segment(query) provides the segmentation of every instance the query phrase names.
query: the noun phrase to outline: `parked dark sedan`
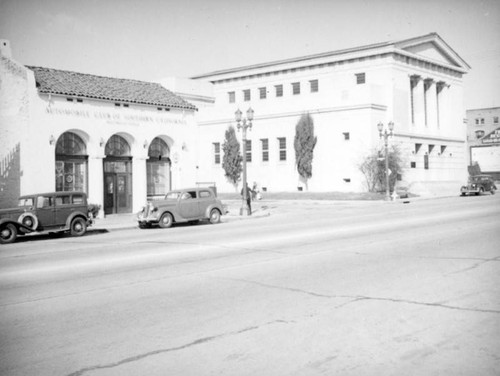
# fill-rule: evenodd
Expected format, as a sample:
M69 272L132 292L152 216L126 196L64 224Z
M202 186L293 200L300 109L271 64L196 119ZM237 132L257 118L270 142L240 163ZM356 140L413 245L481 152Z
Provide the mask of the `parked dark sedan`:
M473 194L478 195L485 192L489 192L492 194L494 194L497 188L491 175L474 175L474 176L470 176L467 185L461 187L460 191L462 196L469 195Z
M169 192L163 199L150 201L145 205L142 211L138 213L137 218L140 229L157 225L162 228L172 227L173 223L190 222L194 222L203 219L207 219L213 224L220 222L221 215L226 214L226 209L210 188L188 188Z
M24 235L38 233L62 232L69 231L72 236L80 236L86 233L87 227L92 224L92 220L86 194L83 192L72 192L56 192L36 194L21 196L18 200L18 206L14 208L0 209L0 244L5 244L14 242L19 235Z

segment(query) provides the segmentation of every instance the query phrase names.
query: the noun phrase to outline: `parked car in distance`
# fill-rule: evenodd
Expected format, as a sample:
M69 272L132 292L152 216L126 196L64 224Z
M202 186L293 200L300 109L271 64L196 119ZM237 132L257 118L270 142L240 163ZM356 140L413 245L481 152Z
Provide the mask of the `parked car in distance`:
M469 177L467 185L461 187L460 191L462 196L469 195L473 194L478 195L485 192L489 192L492 194L494 194L497 188L493 179L491 175L475 175Z
M220 222L221 215L226 214L226 208L216 196L212 189L208 188L187 188L168 192L163 199L150 201L144 206L142 211L137 214L138 224L140 228L145 228L157 225L162 228L166 228L171 227L174 223L189 222L193 222L204 219L208 219L213 224Z
M86 194L83 192L64 191L38 194L26 195L19 197L17 207L6 209L0 209L0 244L5 244L14 242L18 236L38 233L36 234L69 231L72 236L81 236L87 232L87 226L91 225L93 221L89 212L89 207Z

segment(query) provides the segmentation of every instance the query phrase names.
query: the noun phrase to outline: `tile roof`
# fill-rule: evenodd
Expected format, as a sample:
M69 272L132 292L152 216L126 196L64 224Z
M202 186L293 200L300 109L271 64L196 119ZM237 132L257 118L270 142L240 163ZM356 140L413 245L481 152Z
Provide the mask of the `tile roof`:
M154 83L128 79L112 78L68 71L32 66L26 66L35 73L35 79L38 91L42 93L46 93L87 98L124 102L184 109L197 110L195 106L168 90L158 83Z

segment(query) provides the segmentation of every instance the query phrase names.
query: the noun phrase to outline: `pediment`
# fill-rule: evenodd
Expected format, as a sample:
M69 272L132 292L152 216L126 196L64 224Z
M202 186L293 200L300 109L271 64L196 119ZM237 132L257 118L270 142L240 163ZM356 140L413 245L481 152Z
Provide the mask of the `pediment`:
M436 46L433 42L428 42L418 45L409 47L404 49L404 50L429 59L443 63L457 66L456 61L453 60Z
M435 32L424 36L401 41L396 43L396 47L406 52L421 58L443 64L456 67L466 71L470 69L470 66L441 38Z

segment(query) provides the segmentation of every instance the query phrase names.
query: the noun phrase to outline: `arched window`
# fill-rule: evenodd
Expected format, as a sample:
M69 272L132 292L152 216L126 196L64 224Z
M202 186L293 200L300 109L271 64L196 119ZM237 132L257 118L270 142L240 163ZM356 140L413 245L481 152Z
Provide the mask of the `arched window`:
M151 143L148 150L148 154L149 158L146 163L147 171L147 193L149 197L165 195L170 188L170 150L166 142L160 138L156 137Z
M56 168L55 175L56 191L87 191L88 167L88 159L86 145L80 136L71 132L64 132L59 138L57 142L55 151L56 155Z
M122 157L125 156L131 156L131 151L130 146L126 140L122 137L118 135L113 135L106 144L105 151L105 155L108 156Z

